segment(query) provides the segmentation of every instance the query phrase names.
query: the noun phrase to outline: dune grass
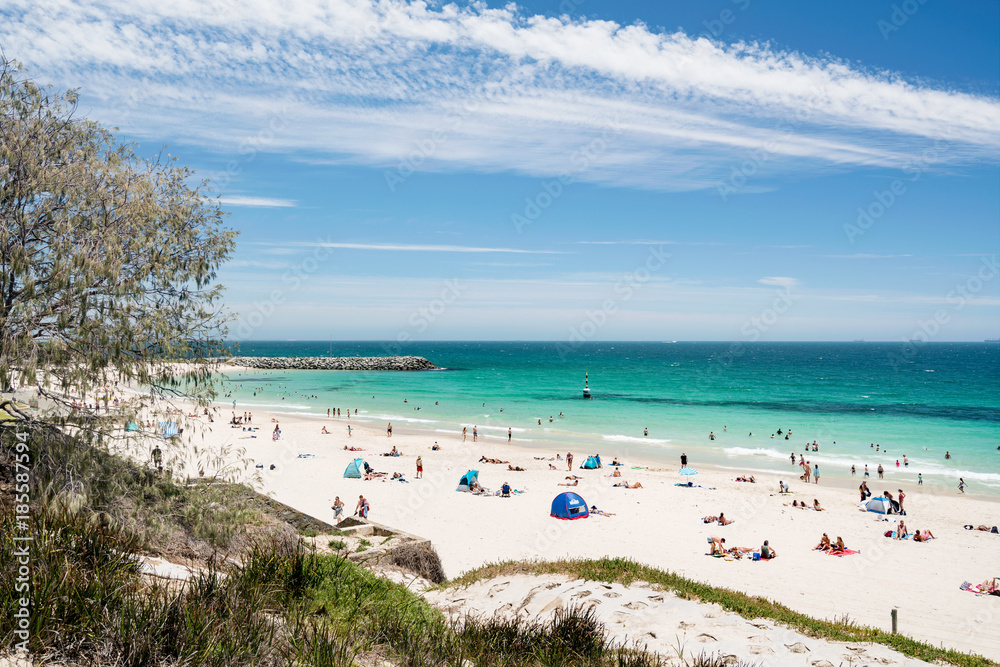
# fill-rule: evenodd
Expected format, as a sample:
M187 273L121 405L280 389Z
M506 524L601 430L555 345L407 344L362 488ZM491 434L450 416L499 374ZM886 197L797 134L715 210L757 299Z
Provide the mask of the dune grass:
M893 634L880 629L851 623L846 618L833 621L815 619L800 613L772 600L691 580L672 572L661 570L624 558L593 559L547 561L506 561L489 564L470 571L439 588L465 586L481 580L518 574L561 574L588 580L628 585L637 581L646 582L676 594L680 598L716 604L747 619L769 619L809 636L836 641L867 642L882 644L907 656L930 662L942 661L963 667L995 667L996 663L984 657L955 650L936 647L900 634Z

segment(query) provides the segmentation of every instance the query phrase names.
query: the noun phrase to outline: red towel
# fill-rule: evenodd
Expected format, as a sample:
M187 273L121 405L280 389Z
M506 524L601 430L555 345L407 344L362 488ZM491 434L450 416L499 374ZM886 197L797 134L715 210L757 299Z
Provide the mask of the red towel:
M857 550L846 549L842 552L825 552L831 555L840 556L849 555L853 555L861 552Z

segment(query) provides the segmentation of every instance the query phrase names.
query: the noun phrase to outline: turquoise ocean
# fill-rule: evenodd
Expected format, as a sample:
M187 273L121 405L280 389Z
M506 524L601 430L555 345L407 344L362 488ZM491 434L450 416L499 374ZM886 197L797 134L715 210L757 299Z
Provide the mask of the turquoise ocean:
M440 342L417 343L265 341L239 343L239 354L254 356L369 356L414 355L426 357L442 370L416 372L250 371L229 374L220 385L219 404L237 403L238 411L258 409L325 417L329 407L352 413L352 424L382 428L391 420L398 435L412 430L452 436L476 425L487 442L505 441L510 427L515 443L549 455L570 450L576 455L636 456L677 468L682 451L696 468L700 463L749 473L766 471L793 477L797 469L788 458L816 440L820 448L805 457L819 466L823 479L850 480L850 465L870 466L873 480L879 463L885 467L888 479L913 484L920 472L927 488L955 489L961 476L972 493L1000 496L1000 343L735 343L703 342L652 343ZM585 376L589 376L592 399L583 399Z

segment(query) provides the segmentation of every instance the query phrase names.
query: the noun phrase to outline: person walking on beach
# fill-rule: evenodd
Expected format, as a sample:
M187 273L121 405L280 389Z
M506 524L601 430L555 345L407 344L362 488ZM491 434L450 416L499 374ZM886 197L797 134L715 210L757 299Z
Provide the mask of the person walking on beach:
M688 465L688 457L687 459L686 453L682 453L681 458L680 456L681 467L685 469Z
M349 438L352 437L352 428L350 424L347 425L347 430Z
M336 496L333 504L331 509L333 509L335 514L334 517L334 521L339 520L344 510L344 504L338 496Z
M958 487L959 491L963 494L966 492L964 490L965 486L964 479L960 477L960 481Z
M392 437L392 426L390 421L387 426L387 437Z
M903 505L904 499L906 495L902 489L898 489L898 498L897 500L900 514L905 514Z
M367 518L369 511L369 506L368 502L363 495L359 495L359 499L358 503L356 507L355 514L363 518Z
M473 432L473 438L474 442L478 442L478 430L477 425L474 425Z
M463 443L466 441L467 437L467 427L463 427L462 433L463 439Z
M851 469L851 474L852 476L856 476L856 466L852 464Z
M877 469L878 476L879 480L884 478L884 469L883 467L880 463Z
M512 429L510 428L508 428L508 444L510 444L512 436Z
M416 460L416 478L418 479L422 478L423 469L422 462L422 457L418 456Z
M818 463L814 465L814 484L818 484L820 476L820 473L818 467Z
M568 452L566 457L567 463L567 469L572 471L573 454L569 452Z
M919 474L918 475L918 486L922 485L923 483L922 477L922 473L921 473Z
M154 465L158 471L162 472L162 451L158 445L152 450L151 455Z

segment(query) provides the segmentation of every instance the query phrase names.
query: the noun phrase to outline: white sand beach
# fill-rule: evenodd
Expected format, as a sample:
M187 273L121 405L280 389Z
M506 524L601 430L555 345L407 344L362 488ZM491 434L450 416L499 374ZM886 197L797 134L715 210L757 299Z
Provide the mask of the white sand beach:
M755 483L736 482L733 472L703 469L695 477L681 477L675 470L653 469L638 460L623 460L622 478L612 478L614 468L580 470L588 454L600 454L606 465L618 455L611 445L601 452L576 452L572 471L552 453L543 453L506 444L506 437L468 437L413 433L395 427L390 439L383 430L342 419L253 413L254 433L230 427L231 407L219 405L212 425L203 417L190 419L182 439L198 446L201 456L229 447L227 458L232 463L239 449L254 462L249 470L276 499L331 523L333 499L339 495L350 515L362 493L371 505L371 519L431 539L450 579L486 563L501 560L624 557L700 581L770 598L811 616L827 619L848 617L854 622L889 629L891 609L898 609L899 631L921 640L1000 659L1000 598L960 591L963 581L977 583L1000 574L997 557L1000 535L963 529L964 524L1000 525L1000 503L981 497L933 494L918 487L905 488L908 529L929 529L938 538L926 543L890 540L882 534L895 526L875 514L859 511L857 491L799 482L790 466L791 495L778 495L778 478L758 475ZM759 547L766 538L779 556L772 561L730 560L708 556L707 536L725 537L727 546ZM552 498L569 489L612 516L593 515L584 520L564 521L549 517ZM518 492L509 498L455 492L461 475L478 469L480 483L495 492L507 481ZM402 472L408 481L344 479L344 468L358 456L379 472ZM861 553L840 557L813 550L824 532ZM705 525L700 518L722 512L735 521L731 526ZM792 500L819 501L825 511L791 508ZM614 488L614 482L641 482L642 489ZM424 479L415 479L416 456L423 459ZM500 465L478 462L482 455L510 462ZM581 477L577 487L564 487L570 474ZM876 495L884 489L877 479L868 482ZM271 440L275 423L280 424L281 439ZM689 452L691 467L698 468L697 452ZM381 456L395 446L400 457ZM508 471L508 465L526 468L523 472ZM189 454L188 470L198 470ZM359 452L345 451L345 445L363 449ZM694 488L674 485L692 480ZM165 447L167 462L175 452Z

